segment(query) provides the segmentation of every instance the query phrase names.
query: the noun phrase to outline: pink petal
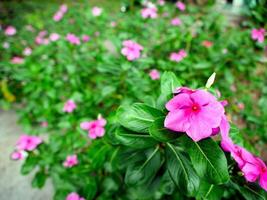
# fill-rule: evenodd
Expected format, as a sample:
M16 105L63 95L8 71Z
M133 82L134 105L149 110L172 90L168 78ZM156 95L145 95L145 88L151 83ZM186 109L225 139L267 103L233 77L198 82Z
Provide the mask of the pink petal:
M211 102L216 101L216 98L210 93L204 90L198 90L190 95L192 96L191 97L193 100L201 105L205 105Z
M189 95L187 94L179 94L174 97L168 102L167 103L165 106L167 110L172 111L173 111L182 107L186 106L190 106L192 103L192 102Z
M262 188L266 191L267 191L267 168L266 171L260 175L259 183Z
M251 182L255 182L257 180L260 173L258 167L250 163L247 163L243 166L242 171L247 181Z
M179 109L169 112L165 119L164 123L164 127L165 127L171 130L181 132L186 132L188 129L190 125L188 120L188 116L186 116L186 114L185 110L181 109Z

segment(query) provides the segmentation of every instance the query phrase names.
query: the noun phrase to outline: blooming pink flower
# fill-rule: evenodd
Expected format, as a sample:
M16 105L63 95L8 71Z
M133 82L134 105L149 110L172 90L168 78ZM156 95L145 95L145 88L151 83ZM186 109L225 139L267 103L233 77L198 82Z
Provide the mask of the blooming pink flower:
M213 42L206 40L202 42L202 46L207 47L205 48L209 48L213 46Z
M185 88L182 88L181 92L171 99L166 105L166 107L169 112L165 119L164 126L171 130L180 132L184 132L195 141L199 141L200 140L211 136L219 132L217 130L221 125L221 123L225 116L224 112L224 108L222 104L217 100L215 96L205 90L193 90Z
M162 6L165 4L165 0L158 0L158 4Z
M24 159L27 155L27 152L26 152L22 150L20 151L14 151L11 155L11 159L14 160L20 160Z
M57 22L61 20L62 19L64 14L61 12L56 12L54 16L53 15L53 20Z
M150 76L152 80L156 80L160 78L160 73L157 71L159 70L153 69L149 72L149 76Z
M90 36L86 35L83 35L82 38L83 43L84 42L88 42L90 40Z
M60 35L56 33L51 33L49 37L50 41L54 41L53 42L58 40L60 37Z
M259 28L261 29L253 29L251 32L251 37L253 40L257 40L259 43L263 43L264 41L265 29L263 28Z
M171 21L171 23L173 26L177 26L181 25L181 21L177 16L175 19L174 17Z
M78 162L77 155L69 155L69 157L68 155L66 159L63 163L63 166L67 168L73 167L74 166L78 164Z
M64 112L68 112L69 113L73 112L76 108L77 107L74 101L72 100L68 100L64 105L63 110Z
M42 139L41 138L37 136L25 135L21 135L17 143L16 144L16 148L19 150L33 151L38 145L42 143Z
M95 6L95 7L92 8L92 15L96 17L101 15L102 11L103 11L103 9Z
M44 128L46 128L48 126L48 122L46 121L44 121L40 123L40 126Z
M121 53L125 56L126 56L129 61L132 61L139 58L141 55L141 53L140 53L143 49L143 48L140 44L136 43L131 40L127 40L123 41L123 47L121 51Z
M16 28L12 26L8 26L5 30L5 35L10 36L12 36L16 34Z
M105 133L105 131L104 127L106 124L106 120L100 116L99 116L97 120L95 120L87 122L82 122L80 125L81 129L89 131L88 132L88 134L89 138L94 139L96 139L98 137L103 137Z
M68 33L66 37L67 40L72 44L76 45L80 45L80 40L75 34L69 33Z
M68 6L66 4L62 4L59 9L59 11L63 12L61 13L66 13L68 9Z
M145 7L147 8L143 8L141 11L141 14L143 18L157 18L157 8L155 7Z
M11 63L16 64L21 64L25 61L24 60L23 58L18 56L14 56L11 60Z
M31 55L32 51L33 50L29 47L26 47L23 51L23 55L27 56Z
M179 1L176 3L176 7L181 11L184 11L186 8L185 4L183 2Z
M79 196L77 193L73 192L69 194L68 195L66 198L66 200L86 200L84 198Z
M171 53L170 58L171 61L179 62L184 59L187 55L187 54L182 48L180 51L176 53L176 52Z

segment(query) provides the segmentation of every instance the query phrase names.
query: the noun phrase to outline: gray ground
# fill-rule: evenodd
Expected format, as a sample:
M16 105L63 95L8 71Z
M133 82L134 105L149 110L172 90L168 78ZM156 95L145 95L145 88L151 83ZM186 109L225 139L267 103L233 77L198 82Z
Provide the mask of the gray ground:
M22 132L20 128L16 123L16 116L15 112L11 111L0 111L0 200L51 200L53 195L51 183L48 181L43 189L41 190L31 188L31 179L33 175L25 176L20 175L20 167L23 161L14 161L10 160L10 154L13 150L13 148L19 136Z

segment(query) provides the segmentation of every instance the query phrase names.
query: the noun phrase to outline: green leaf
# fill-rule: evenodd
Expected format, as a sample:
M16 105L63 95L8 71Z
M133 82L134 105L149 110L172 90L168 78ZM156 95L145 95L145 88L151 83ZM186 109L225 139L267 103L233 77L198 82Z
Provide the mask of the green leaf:
M196 171L200 177L204 178L210 183L217 184L221 184L226 182L229 181L229 175L227 165L227 161L224 153L223 152L216 143L211 138L207 139L197 142L192 141L189 137L184 137L186 142L185 143L187 151L188 152L191 159L193 165Z
M133 132L122 127L118 127L116 130L115 136L118 141L122 144L133 148L140 149L150 147L155 145L156 143L157 145L157 141L153 139L150 135L141 134L139 133Z
M36 173L33 180L32 181L32 187L35 188L42 188L44 186L46 179L47 176L45 175L44 171L40 171Z
M204 181L201 181L199 189L197 195L197 199L206 200L220 200L222 198L224 190L220 186L208 183Z
M154 149L150 149L144 153L146 154L142 156L146 157L145 158L145 160L140 161L130 164L127 168L125 176L125 180L126 184L138 186L139 185L146 185L150 183L151 183L157 172L161 166L162 162L161 161L161 156L159 151L159 147L158 146Z
M157 118L164 115L161 111L149 106L140 103L136 103L131 106L122 106L117 110L117 114L118 122L124 127L136 132L141 133L148 133L148 129L154 121Z
M161 142L167 142L172 141L179 137L181 133L173 132L169 130L164 127L164 123L165 117L161 117L161 118L156 119L153 123L149 129L149 134L155 139Z
M29 155L25 161L21 168L21 174L25 175L30 173L36 166L38 164L38 160L35 156Z
M181 192L184 192L190 196L191 196L197 192L198 190L200 180L193 168L190 162L186 157L185 155L178 151L176 147L169 143L167 143L167 150L166 154L167 164L167 168L170 176L177 187Z

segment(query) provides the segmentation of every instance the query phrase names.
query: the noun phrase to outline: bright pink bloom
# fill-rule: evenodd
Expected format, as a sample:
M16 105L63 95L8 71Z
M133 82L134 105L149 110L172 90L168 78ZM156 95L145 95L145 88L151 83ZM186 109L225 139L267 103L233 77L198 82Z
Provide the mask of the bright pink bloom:
M77 155L71 155L67 156L67 157L63 164L64 167L69 168L74 166L78 164L78 162Z
M213 46L213 42L206 40L202 42L202 46L207 47L205 48L209 48Z
M98 7L97 8L96 6L92 8L92 15L96 17L101 15L101 14L103 10L102 8Z
M86 200L84 198L79 196L77 193L73 192L69 194L68 195L66 198L66 200Z
M171 99L166 105L166 107L169 112L165 119L164 126L169 129L175 131L180 132L184 132L195 141L199 141L200 140L211 136L218 133L218 127L220 127L223 120L225 116L224 112L224 108L222 104L217 100L215 96L205 90L193 90L185 88L181 88L185 92L181 92Z
M131 40L127 40L123 41L123 47L121 51L121 53L125 56L126 56L129 61L132 61L139 58L141 55L141 53L140 53L143 49L143 48L140 44L136 43Z
M68 100L64 105L63 110L64 112L68 112L69 113L73 112L76 108L77 107L74 101L72 100Z
M66 13L68 9L68 6L66 4L62 4L59 9L59 11L63 12L61 13Z
M171 61L179 62L184 59L187 55L187 53L182 49L177 53L175 52L171 53L170 58Z
M18 56L14 56L11 61L11 63L16 64L21 64L25 61L24 60L23 58Z
M253 40L257 40L259 43L263 43L264 41L265 29L263 28L259 28L261 29L253 29L251 32L251 37Z
M22 150L20 151L14 151L11 155L11 159L14 160L20 160L24 159L27 155L27 152L26 152Z
M60 37L60 35L56 33L51 33L49 37L50 41L54 41L53 42L58 40Z
M16 28L12 26L8 26L5 30L5 35L10 36L12 36L16 34Z
M146 7L148 8L144 8L141 10L141 14L143 18L157 18L157 8L155 7Z
M68 33L66 37L67 40L72 44L76 45L80 45L80 40L75 34L69 33Z
M86 35L83 35L82 38L83 43L84 42L88 42L90 40L90 36Z
M186 8L185 4L183 2L179 1L176 3L176 7L181 11L184 11Z
M152 80L156 80L160 78L160 73L157 71L159 70L153 69L149 72L149 76L150 76Z
M27 56L31 55L32 51L33 50L29 47L26 47L23 52L23 55Z
M173 26L177 26L181 25L182 22L181 21L177 16L175 19L174 17L171 21L171 23Z
M80 125L81 129L89 131L88 132L88 134L89 138L94 139L96 139L98 137L103 137L105 133L105 131L104 127L106 124L106 120L100 116L99 116L97 120L95 120L87 122L82 122Z
M53 20L57 22L61 20L62 19L64 14L61 12L56 12L54 16L53 15Z
M17 143L16 142L16 147L18 150L33 151L38 145L42 143L42 139L41 138L37 136L25 135L21 135Z

